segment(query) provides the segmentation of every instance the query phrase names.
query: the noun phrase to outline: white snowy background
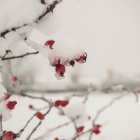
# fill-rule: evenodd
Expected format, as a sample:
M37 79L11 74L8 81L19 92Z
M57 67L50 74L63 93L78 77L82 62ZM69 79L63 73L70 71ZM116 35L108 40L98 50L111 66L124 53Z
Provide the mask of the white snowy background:
M86 63L82 65L77 65L75 69L70 69L66 75L64 80L59 81L55 78L53 70L48 61L40 55L31 56L22 60L22 63L18 60L12 62L12 73L19 76L24 81L28 83L45 83L47 88L47 85L58 88L57 84L61 86L71 83L71 76L76 74L79 78L79 81L83 83L89 84L92 82L98 84L102 82L104 78L112 79L118 81L137 83L139 83L140 73L139 58L140 60L140 38L140 0L64 0L55 8L54 12L47 15L39 25L35 25L24 29L20 29L18 32L25 30L31 30L33 26L48 35L52 36L53 35L59 36L62 38L70 38L79 42L84 49L88 53L88 58ZM92 138L98 140L140 140L140 103L135 101L135 97L131 94L116 102L116 103L103 113L103 114L97 121L103 125L101 134ZM29 23L43 11L44 6L37 0L0 0L0 32L14 25L19 25L23 23ZM13 112L13 118L3 124L5 129L17 131L24 125L26 120L33 114L27 107L30 102L42 106L41 102L27 99L22 103L22 98L13 96L13 99L18 98L18 103L17 107ZM104 105L108 103L111 99L118 95L116 93L112 95L98 92L91 96L87 104L87 113L94 116L95 112ZM18 39L16 33L11 33L6 36L7 40L0 38L0 45L1 49L0 54L3 54L6 47L12 49L15 54L22 53L32 49L27 47L25 44L15 45L13 40ZM45 119L46 123L42 126L33 137L35 137L45 132L49 128L61 123L62 120L56 117L52 117L54 112ZM69 137L69 131L60 130L55 134L59 137ZM63 94L54 95L48 94L49 98L56 98L66 96ZM30 126L19 140L25 140L27 134L31 128ZM48 138L47 135L45 140L54 140L54 135ZM36 119L32 124L32 126L36 124ZM111 72L111 78L108 76ZM22 49L14 49L18 47ZM86 140L86 138L82 139Z

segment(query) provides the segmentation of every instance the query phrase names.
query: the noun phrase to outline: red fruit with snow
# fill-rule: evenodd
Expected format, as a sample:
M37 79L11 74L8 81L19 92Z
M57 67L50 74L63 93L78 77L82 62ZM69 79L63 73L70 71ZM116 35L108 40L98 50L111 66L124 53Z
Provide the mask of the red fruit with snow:
M50 48L50 49L54 49L52 48L55 42L54 40L49 40L47 41L46 41L44 45L51 47Z
M59 76L63 77L65 72L65 66L61 64L56 64L55 70L56 72Z
M2 139L3 140L14 140L14 133L11 131L7 131L3 134Z
M40 120L44 120L44 114L40 113L42 112L38 112L34 115Z
M92 130L92 132L96 134L96 135L100 134L101 130L100 132L100 129L102 126L98 124L94 125L94 126Z
M7 104L7 108L10 110L14 109L16 104L18 103L15 101L9 101Z
M82 54L77 58L75 60L80 63L85 63L87 58L87 54L85 53L83 54Z
M81 126L76 129L77 133L79 133L83 132L84 128L84 126Z

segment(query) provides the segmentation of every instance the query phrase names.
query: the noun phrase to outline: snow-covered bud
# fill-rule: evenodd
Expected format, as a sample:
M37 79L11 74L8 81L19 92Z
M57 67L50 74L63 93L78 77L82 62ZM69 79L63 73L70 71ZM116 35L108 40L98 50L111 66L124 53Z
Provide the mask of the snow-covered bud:
M75 59L75 60L80 63L85 63L87 58L87 53L85 53L80 55Z

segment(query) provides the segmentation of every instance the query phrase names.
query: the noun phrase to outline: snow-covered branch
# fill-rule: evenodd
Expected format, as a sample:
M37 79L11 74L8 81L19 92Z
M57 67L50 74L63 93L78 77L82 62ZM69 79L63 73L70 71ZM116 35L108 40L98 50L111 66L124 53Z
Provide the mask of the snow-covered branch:
M37 18L32 21L32 23L39 23L40 20L41 22L41 18L42 20L44 16L45 17L48 13L53 12L53 11L56 6L57 5L63 0L54 0L51 4L47 5L46 5L45 9ZM30 23L31 24L27 23L25 23L19 26L16 26L9 29L6 29L0 33L0 37L6 38L5 37L5 35L13 31L15 31L26 26L32 24ZM45 1L44 0L40 0L42 1L40 2L44 4Z

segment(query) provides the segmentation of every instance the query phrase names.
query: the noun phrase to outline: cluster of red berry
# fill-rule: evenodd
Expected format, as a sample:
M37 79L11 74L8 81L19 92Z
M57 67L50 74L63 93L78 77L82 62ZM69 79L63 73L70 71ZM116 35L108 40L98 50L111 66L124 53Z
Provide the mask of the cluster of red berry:
M56 61L55 59L55 62L51 65L54 66L55 66L56 76L57 78L62 77L64 77L64 74L66 70L66 66L72 65L71 66L73 67L75 64L75 62L81 63L85 63L87 58L87 54L86 53L82 53L80 54L74 58L70 60L68 60L64 63L65 62L61 63L61 61L58 57ZM51 49L53 49L53 46L55 42L54 40L47 40L44 45L50 48Z

